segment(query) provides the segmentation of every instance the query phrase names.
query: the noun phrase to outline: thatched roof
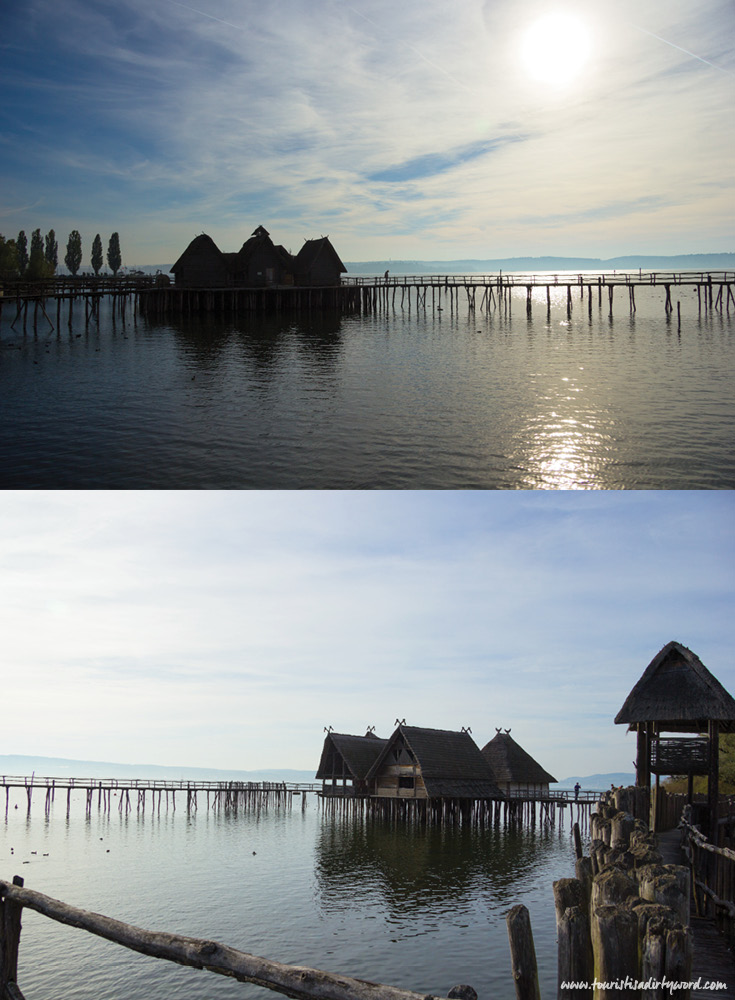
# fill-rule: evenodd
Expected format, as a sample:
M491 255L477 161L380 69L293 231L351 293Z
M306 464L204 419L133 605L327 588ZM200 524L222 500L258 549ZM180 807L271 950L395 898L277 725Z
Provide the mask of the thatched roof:
M347 270L343 263L337 254L328 237L323 238L306 240L296 256L297 270L307 272L321 257L329 257L341 273Z
M332 773L327 766L331 752L336 752L344 761L351 777L356 780L363 780L382 749L386 746L387 740L376 737L371 731L364 736L359 736L329 732L325 738L322 755L316 777L317 779L332 778Z
M709 721L717 721L724 732L735 732L735 701L692 651L672 640L654 658L630 693L615 719L616 724L627 724L633 729L647 722L657 722L662 731L700 732L706 730Z
M556 782L558 780L550 774L507 733L498 732L495 737L484 746L481 752L489 764L495 779L498 783L545 784Z
M293 267L294 259L282 245L275 245L272 240L267 230L260 226L254 232L249 239L244 242L238 254L240 260L244 263L248 261L256 251L270 250L280 259L281 264L289 268Z
M375 778L392 749L398 745L405 746L418 764L429 797L476 798L504 798L495 783L487 762L468 732L456 732L400 725L390 738L366 776L369 780Z
M214 241L209 235L203 233L193 239L177 261L170 268L170 272L175 272L189 255L201 255L222 256L221 252Z

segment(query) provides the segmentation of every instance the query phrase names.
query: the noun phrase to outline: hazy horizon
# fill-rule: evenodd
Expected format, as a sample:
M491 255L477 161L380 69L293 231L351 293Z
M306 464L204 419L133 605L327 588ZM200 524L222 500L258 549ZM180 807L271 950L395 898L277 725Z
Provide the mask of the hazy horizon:
M568 262L569 268L558 267L562 270L577 270L583 262L592 265L599 264L601 269L637 269L641 267L648 270L675 268L679 270L729 270L735 267L735 251L683 254L651 254L647 255L627 254L609 258L587 257L583 255L566 256L548 255L533 257L528 256L506 257L459 257L451 259L425 258L398 258L386 257L367 260L344 260L348 276L351 268L375 264L382 272L387 264L395 268L404 265L445 265L449 267L462 264L501 265L505 272L534 270L531 266L534 262L540 264L535 270L545 271L553 264L560 265ZM152 270L157 269L169 274L171 264L159 262L123 262L122 272L138 269ZM57 274L69 273L61 262ZM100 273L109 273L109 268L103 267ZM80 274L91 269L82 267ZM227 248L221 247L223 251L227 252ZM688 268L683 264L688 261Z
M217 776L230 776L233 781L236 775L282 775L278 780L316 783L314 776L317 769L318 759L312 769L302 769L286 767L247 769L210 768L187 764L173 765L161 765L150 763L138 763L134 764L108 761L86 760L25 755L0 754L0 767L7 762L26 761L39 763L48 762L57 766L46 773L36 772L36 778L53 777L98 778L102 777L135 779L148 776L158 776L162 780L178 780L176 776L166 776L178 772L182 780L205 780L202 775L209 774L216 776L211 780L218 780ZM574 774L559 778L551 784L561 785L585 778L590 781L605 781L605 788L612 780L618 783L625 778L635 779L634 771L624 772L612 771L587 775ZM100 773L75 772L61 773L66 765L87 765ZM2 773L15 777L31 776L22 772L12 775L10 770L2 769ZM100 768L111 769L113 773L103 773ZM288 774L299 777L287 778Z

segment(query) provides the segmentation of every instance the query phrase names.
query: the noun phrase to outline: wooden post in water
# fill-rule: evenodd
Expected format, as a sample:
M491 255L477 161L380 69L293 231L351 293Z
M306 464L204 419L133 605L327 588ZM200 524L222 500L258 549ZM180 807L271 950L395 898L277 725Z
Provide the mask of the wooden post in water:
M573 825L573 834L576 858L580 860L583 856L583 852L580 832L579 823L575 822Z
M506 917L510 946L512 972L515 986L516 1000L540 1000L536 955L528 910L524 905L518 904L509 911Z

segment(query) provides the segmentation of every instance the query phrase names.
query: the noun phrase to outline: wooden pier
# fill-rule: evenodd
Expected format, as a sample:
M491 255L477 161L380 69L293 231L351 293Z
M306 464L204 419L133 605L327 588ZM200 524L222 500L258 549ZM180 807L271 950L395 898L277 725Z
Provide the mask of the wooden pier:
M532 315L534 304L546 307L547 314L551 311L553 301L563 300L568 316L573 312L575 299L591 320L595 308L612 316L616 292L628 305L630 314L636 313L636 289L660 289L665 315L670 316L675 310L680 317L681 301L675 297L679 289L697 290L698 314L716 312L730 314L731 304L735 310L735 272L663 272L638 270L634 272L602 272L598 274L500 273L496 275L401 275L379 278L343 277L343 285L363 288L362 311L376 311L380 309L418 309L435 311L458 311L462 306L471 311L502 310L509 315L520 290L527 315Z
M665 315L669 318L675 311L681 319L681 289L697 291L698 315L730 314L731 305L735 311L735 272L689 273L640 272L567 275L528 274L466 275L400 275L384 277L344 277L340 286L302 288L292 287L246 289L205 289L170 287L150 288L140 292L139 311L152 318L210 313L228 315L244 313L335 310L340 312L369 314L384 311L425 312L492 311L501 310L508 316L521 291L526 313L532 315L534 306L545 306L548 314L561 297L570 316L576 302L592 317L603 310L612 318L615 300L626 300L630 314L636 313L636 290L654 288L660 292Z
M202 808L215 811L259 811L271 808L290 809L296 800L302 810L306 808L308 795L316 795L323 811L336 815L426 824L526 825L533 828L537 825L562 825L566 816L586 829L591 810L599 798L599 793L582 791L577 798L573 792L559 791L535 797L517 795L498 799L459 799L448 797L436 800L325 793L321 783L208 781L18 776L0 776L0 789L4 789L6 819L11 807L11 790L23 793L19 797L30 817L34 800L43 799L44 814L48 817L57 800L64 803L66 816L70 816L74 792L76 802L83 797L85 814L90 816L94 809L108 814L115 810L124 815L176 811L177 805L190 813Z
M352 796L320 794L321 807L326 812L348 818L367 818L425 825L445 824L462 825L476 825L481 827L525 825L533 830L537 825L563 825L566 816L587 830L592 809L599 799L599 792L582 793L577 799L562 793L540 797L513 796L500 799L461 799L449 797L438 799L420 799L367 795Z
M565 306L568 317L578 308L592 320L594 314L612 317L615 305L626 307L630 315L636 314L636 291L655 289L660 295L665 316L670 319L675 312L680 326L682 292L696 292L698 316L728 315L735 310L735 272L679 272L638 271L571 274L517 273L442 275L347 276L335 286L283 286L248 288L193 288L170 285L159 276L141 276L116 279L57 279L38 284L10 283L0 289L0 319L4 310L15 310L10 324L12 329L32 327L35 333L42 323L50 330L59 330L64 323L71 329L77 317L82 317L86 326L99 321L101 301L111 299L113 322L141 315L159 323L171 318L207 315L232 316L260 314L316 313L375 314L386 311L419 312L500 312L508 317L519 305L530 318L535 309Z
M10 807L11 789L23 790L27 812L30 816L34 796L43 798L45 815L49 815L58 795L61 800L65 800L67 818L70 814L73 792L83 794L86 814L90 815L95 807L101 812L110 813L113 808L126 815L134 810L143 815L147 809L159 815L162 809L176 811L177 801L189 812L195 811L200 807L217 811L259 811L271 808L290 808L295 796L301 796L299 801L304 805L307 792L316 792L320 785L277 782L224 782L206 781L129 779L32 777L1 776L0 785L5 791L5 814L7 818Z

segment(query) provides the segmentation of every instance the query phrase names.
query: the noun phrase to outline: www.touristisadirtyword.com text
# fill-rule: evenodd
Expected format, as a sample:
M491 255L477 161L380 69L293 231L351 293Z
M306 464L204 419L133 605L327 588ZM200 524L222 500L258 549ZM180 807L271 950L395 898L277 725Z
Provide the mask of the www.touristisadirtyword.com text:
M586 981L577 982L571 981L561 983L561 989L586 989L625 990L645 990L666 989L672 995L679 990L707 990L715 992L727 990L727 984L716 980L711 981L700 978L691 981L681 980L669 980L665 977L661 980L650 978L645 981L636 980L631 977L604 982L594 979L591 984Z

